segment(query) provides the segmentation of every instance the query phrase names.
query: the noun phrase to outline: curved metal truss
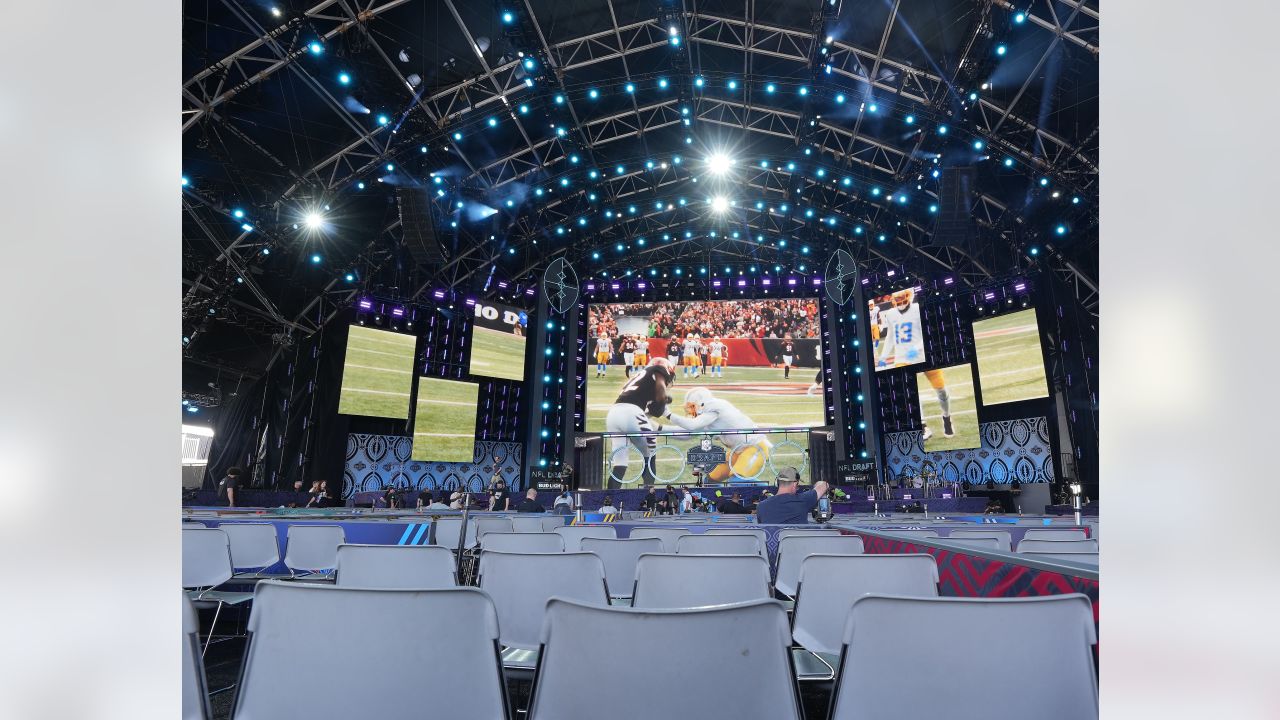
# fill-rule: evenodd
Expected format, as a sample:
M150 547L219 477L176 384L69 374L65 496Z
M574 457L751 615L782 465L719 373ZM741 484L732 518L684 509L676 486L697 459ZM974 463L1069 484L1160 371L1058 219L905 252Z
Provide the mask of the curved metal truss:
M312 166L294 172L240 132L241 139L290 173L293 182L275 203L277 211L297 203L296 196L332 198L385 163L417 155L424 142L468 169L458 188L492 192L512 183L546 180L550 168L574 153L584 153L681 123L680 105L692 99L696 123L812 145L826 163L883 183L907 181L929 165L923 135L899 147L863 133L861 113L851 127L818 118L810 109L769 105L757 94L728 97L693 91L687 52L693 48L721 48L743 52L745 80L754 61L787 62L814 79L815 93L845 92L854 103L865 96L943 118L960 99L956 92L980 72L993 11L1014 12L1007 0L975 2L965 53L950 78L937 69L916 67L886 56L887 39L898 21L898 2L893 2L877 49L835 41L821 61L831 72L818 74L814 53L831 17L824 2L815 2L809 29L755 23L753 10L735 18L693 10L620 25L609 1L611 28L549 44L529 0L522 1L535 30L529 51L548 67L549 84L564 93L575 126L566 136L541 139L511 107L529 97L517 58L491 66L480 52L454 0L443 2L473 48L482 72L428 92L415 88L394 64L369 28L376 19L410 0L320 0L281 27L264 28L235 0L228 5L256 39L189 78L182 86L182 130L221 120L219 107L282 69L296 74L352 131L350 142ZM872 199L770 167L741 178L744 187L778 201L799 196L843 224L892 229L891 241L879 245L825 232L821 225L784 215L743 209L735 222L739 236L703 234L633 251L627 261L659 264L678 261L693 249L754 258L751 233L800 234L818 248L846 247L873 273L915 261L919 271L952 272L974 285L1005 270L958 248L930 246L931 230ZM396 135L389 124L368 129L296 61L308 51L299 32L304 27L326 41L350 33L362 34L404 90L405 114L422 113L426 131ZM1057 136L1014 111L1036 74L1032 73L1007 106L983 96L968 107L974 134L995 152L1017 159L1021 171L1051 178L1056 187L1096 196L1098 173L1097 128L1079 143ZM239 307L278 332L310 332L356 295L335 277L295 318L284 317L261 290L249 287L257 305L228 298L262 256L260 239L247 232L224 244L208 233L224 271L204 273L187 284L183 316L195 318L208 307ZM574 105L575 93L560 86L567 73L611 60L622 61L628 83L635 77L627 60L668 44L668 26L680 22L685 44L677 61L676 94L652 103L633 101L631 110L584 120ZM563 254L579 260L594 247L533 246L583 210L581 199L562 198L517 216L506 237L529 250L519 274L531 274L550 258ZM1069 43L1097 57L1097 12L1075 0L1038 0L1016 10L1051 39L1037 70L1059 43ZM512 153L491 162L476 163L452 137L453 132L479 123L497 109L508 115L524 140ZM985 236L1005 256L1022 254L1029 232L1015 213L991 195L977 194L972 210ZM493 265L502 250L482 236L462 238L456 252L414 294L463 281ZM652 208L683 183L679 169L658 173L644 169L607 179L610 203L644 197ZM653 210L597 230L595 246L683 230L695 215ZM1096 315L1097 277L1044 242L1049 251L1040 262L1069 281L1082 305ZM379 264L379 241L399 230L394 222L362 251L361 262ZM1096 214L1082 219L1090 251L1096 251ZM197 202L183 205L198 223Z

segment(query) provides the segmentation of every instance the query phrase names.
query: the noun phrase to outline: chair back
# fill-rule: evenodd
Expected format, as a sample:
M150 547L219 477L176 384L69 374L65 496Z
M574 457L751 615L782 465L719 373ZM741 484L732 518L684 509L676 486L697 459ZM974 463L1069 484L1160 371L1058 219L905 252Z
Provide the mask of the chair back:
M1098 567L1100 554L1096 552L1056 552L1026 551L1019 554L1029 558L1047 561L1063 561Z
M956 529L951 531L949 538L955 540L966 538L989 538L997 540L997 550L1007 552L1011 552L1011 536L1008 531L994 530L978 530Z
M883 533L904 536L911 538L935 538L939 537L937 530L923 529L900 529L886 528L878 531Z
M851 606L856 599L868 593L890 594L904 596L936 597L939 577L935 559L929 554L871 554L838 556L826 555L811 555L802 561L794 617L793 636L796 643L811 651L832 654L840 653L845 623Z
M493 599L501 629L501 642L504 646L530 650L537 649L547 600L554 596L608 606L608 594L605 583L604 567L599 557L590 553L521 554L487 551L481 553L479 564L479 586Z
M581 539L588 537L594 538L617 539L617 532L615 527L611 525L585 525L579 526L563 525L552 530L563 537L566 548L577 548Z
M510 532L489 532L480 537L481 551L493 551L513 553L561 553L567 548L564 541L557 533L529 532L524 533Z
M433 544L455 550L459 544L460 535L462 531L462 518L458 516L439 517L435 522L434 539ZM473 517L467 523L464 549L474 549L477 545L476 522Z
M443 589L457 586L454 554L446 548L438 546L410 546L386 545L343 544L338 547L335 581L338 586L346 587L414 589Z
M759 538L750 534L715 535L709 534L691 534L678 538L676 545L677 554L694 555L755 555L763 557L762 544Z
M656 538L613 539L585 537L580 540L580 551L592 553L600 557L605 569L606 581L613 597L630 597L634 586L638 558L643 554L662 554L662 541Z
M1090 552L1094 553L1099 552L1098 541L1093 539L1023 539L1016 548L1019 553L1031 551L1059 553L1068 552Z
M780 602L769 600L689 610L667 610L594 607L555 597L547 604L546 617L540 636L543 644L528 714L529 720L646 720L666 718L799 720L802 716L794 672L789 658L786 614ZM584 677L633 678L637 668L645 669L649 678L671 678L671 683L660 680L637 700L604 704L598 684L584 681ZM699 684L689 692L686 681L695 677Z
M554 532L556 528L564 526L568 516L564 515L554 515L550 516L540 516L542 532Z
M209 720L212 716L208 695L206 678L198 635L199 631L198 619L190 600L184 592L182 602L182 716L182 720Z
M837 535L817 534L812 536L792 535L781 539L779 544L777 572L775 583L776 589L792 598L796 596L801 564L805 558L813 554L834 555L861 555L864 551L863 539L856 535Z
M1078 528L1033 528L1025 531L1022 540L1083 540L1087 539L1085 530Z
M432 717L507 718L509 714L504 683L497 652L498 622L491 600L477 588L461 588L430 590L368 589L266 580L256 586L253 611L249 620L250 637L246 648L232 716L242 720L299 717L315 720L347 720L351 718L415 718L424 716L424 698L429 698ZM413 669L412 691L383 687L362 691L336 689L321 685L339 667ZM415 619L395 624L394 639L383 632L370 632L367 622L335 622L335 618ZM423 618L441 618L437 623L422 622Z
M1097 643L1091 602L1081 593L1027 598L921 598L869 596L855 600L844 630L844 651L833 699L832 720L851 720L855 718L957 718L963 720L1021 720L1034 717L1049 720L1074 720L1098 717L1097 683L1090 646ZM975 646L1018 669L1017 682L1002 683L997 693L987 683L976 683L955 670L972 661Z
M687 608L718 605L770 598L768 563L755 554L725 555L658 555L644 554L637 561L632 605L639 608Z
M805 537L812 536L838 536L843 535L839 529L820 527L816 527L812 529L800 528L788 528L779 531L777 535L779 543L785 538L795 536Z
M997 538L979 537L951 536L947 537L938 538L940 541L977 549L993 551L1001 551L1000 541Z
M511 517L501 517L483 516L475 518L477 538L481 538L485 534L491 532L500 532L509 533L514 531Z
M221 524L219 528L228 534L233 567L237 569L267 568L280 562L280 553L276 526L270 523L248 523L230 522Z
M511 518L513 532L545 532L543 528L543 516L536 514L527 514L523 515L518 515Z
M675 553L677 540L682 536L692 534L688 528L633 528L628 536L633 539L646 538L657 538L663 542L663 553Z
M228 535L222 530L215 528L202 528L182 528L182 584L184 588L209 588L218 586L230 579L233 574Z
M284 564L292 570L320 571L336 568L337 562L337 547L345 542L345 533L340 525L289 525L287 533L287 540Z

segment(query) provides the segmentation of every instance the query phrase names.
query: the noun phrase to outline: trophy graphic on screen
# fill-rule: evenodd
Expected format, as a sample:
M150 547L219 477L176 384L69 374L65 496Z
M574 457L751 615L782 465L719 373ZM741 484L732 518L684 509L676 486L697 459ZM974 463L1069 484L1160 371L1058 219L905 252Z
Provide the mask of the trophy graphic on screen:
M579 294L578 283L578 278L572 266L563 258L558 258L550 264L545 272L542 287L548 303L557 313L564 314L576 303Z
M832 255L827 264L826 273L826 292L831 301L837 305L842 305L848 302L857 286L858 278L856 262L848 252L842 249L837 249Z

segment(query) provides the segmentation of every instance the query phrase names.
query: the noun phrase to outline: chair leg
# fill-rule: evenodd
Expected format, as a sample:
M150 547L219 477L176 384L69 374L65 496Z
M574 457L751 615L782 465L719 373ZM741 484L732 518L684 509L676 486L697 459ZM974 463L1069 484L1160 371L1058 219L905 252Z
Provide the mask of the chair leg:
M220 599L215 610L215 615L210 627L210 629L203 649L202 650L202 658L204 657L211 642L221 610L224 604Z

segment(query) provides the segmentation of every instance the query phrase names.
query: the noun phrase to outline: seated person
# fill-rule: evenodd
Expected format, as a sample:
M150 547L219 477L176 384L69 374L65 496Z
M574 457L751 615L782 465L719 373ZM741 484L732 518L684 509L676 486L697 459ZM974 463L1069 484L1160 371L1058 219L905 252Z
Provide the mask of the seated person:
M466 492L461 486L460 488L455 489L450 496L450 500L449 509L462 510L464 507Z
M799 473L794 467L784 467L777 477L778 489L777 494L760 502L757 513L759 522L766 524L806 524L812 510L817 507L818 500L827 494L829 484L823 481L816 482L811 489L798 493Z
M734 492L731 498L723 500L718 507L718 511L723 514L748 514L750 511L742 505L740 493Z
M537 489L531 488L526 491L525 499L516 507L517 512L522 513L542 513L547 512L545 508L537 499Z
M659 501L657 497L655 488L650 487L640 504L640 510L648 512L656 511Z
M990 498L984 510L984 514L999 514L1003 512L1003 508L1001 502L995 498Z
M603 514L616 514L619 512L618 508L614 507L612 498L607 496L606 497L603 506L597 511Z

